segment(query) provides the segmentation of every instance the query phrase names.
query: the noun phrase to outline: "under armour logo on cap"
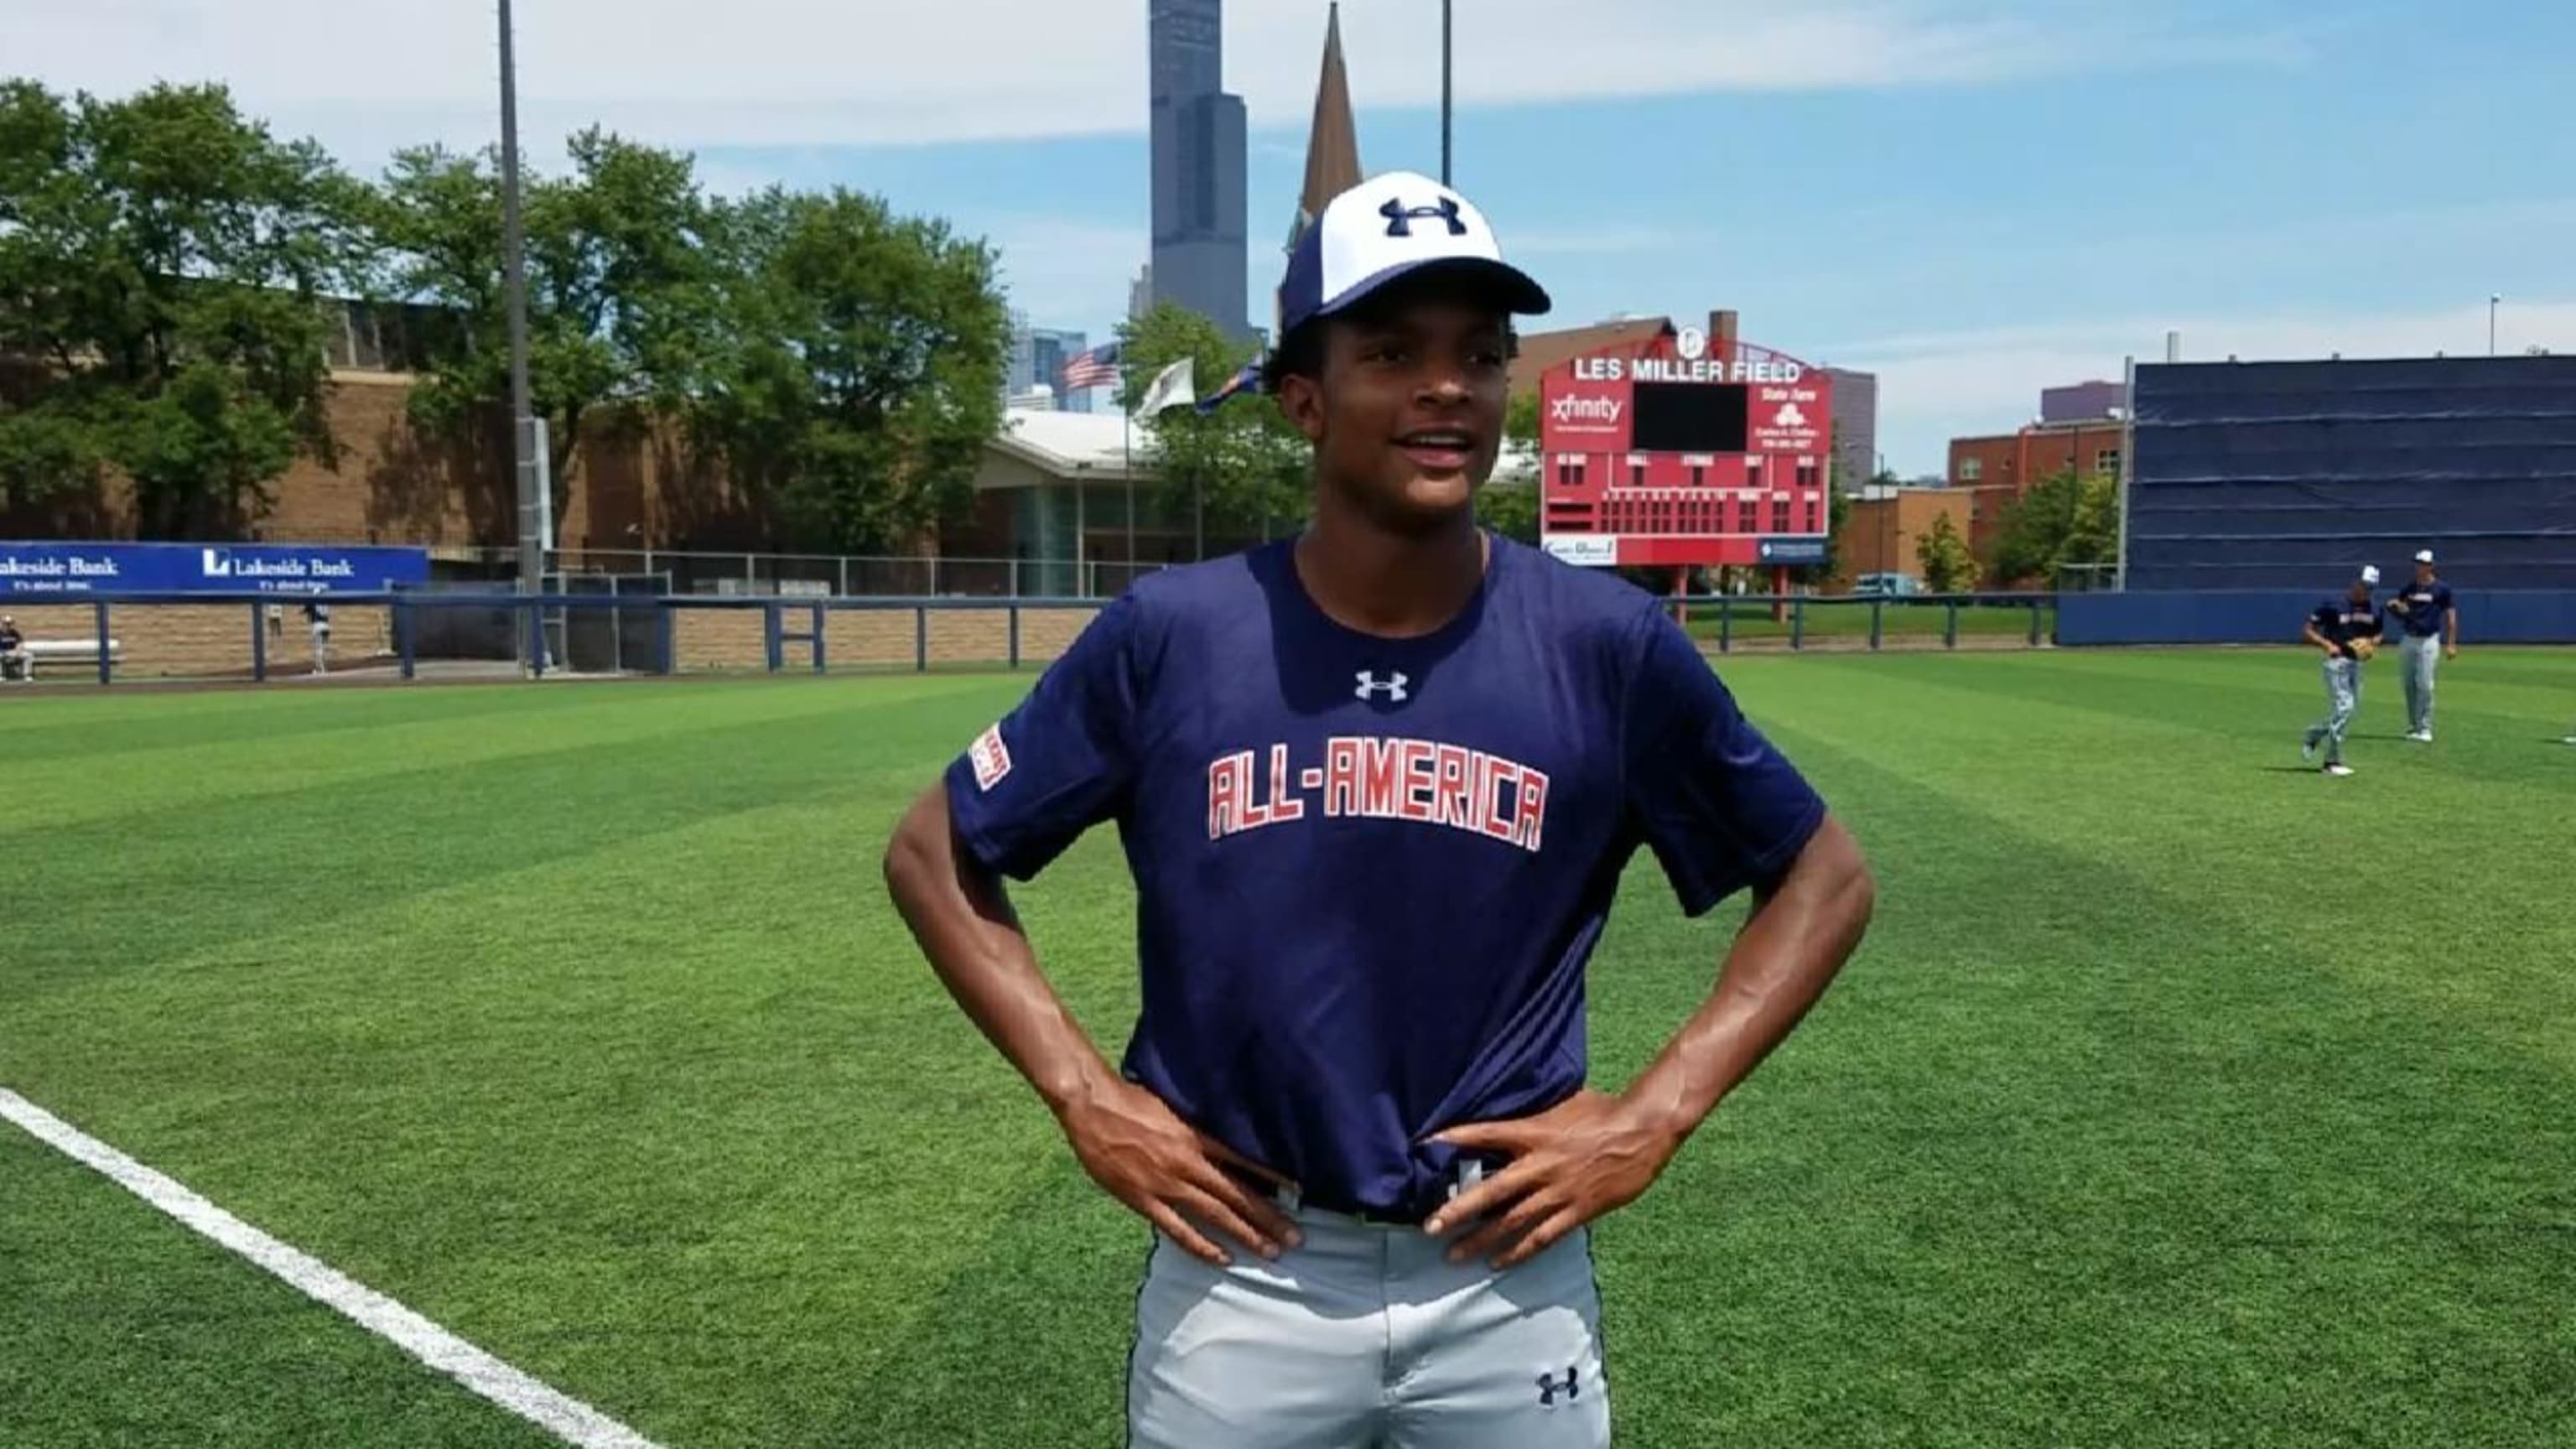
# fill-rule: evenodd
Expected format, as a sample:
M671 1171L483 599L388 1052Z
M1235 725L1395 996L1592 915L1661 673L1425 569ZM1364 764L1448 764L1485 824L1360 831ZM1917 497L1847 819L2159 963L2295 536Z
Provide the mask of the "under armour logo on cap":
M1383 698L1393 703L1405 703L1409 698L1409 677L1401 672L1391 673L1382 681L1371 671L1363 670L1356 673L1357 685L1353 697L1363 700Z
M1435 218L1443 219L1452 236L1467 235L1468 227L1461 215L1461 203L1456 197L1443 197L1433 205L1408 207L1399 199L1391 197L1378 209L1380 214L1388 219L1386 236L1400 238L1411 236L1411 220Z

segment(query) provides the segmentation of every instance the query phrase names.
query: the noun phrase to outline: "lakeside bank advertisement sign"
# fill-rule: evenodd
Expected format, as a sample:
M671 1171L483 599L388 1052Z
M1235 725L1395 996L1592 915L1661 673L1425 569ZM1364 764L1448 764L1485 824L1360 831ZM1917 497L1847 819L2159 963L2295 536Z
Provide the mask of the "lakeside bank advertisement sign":
M0 542L0 596L82 596L132 593L289 594L378 591L427 583L429 576L428 552L423 547Z

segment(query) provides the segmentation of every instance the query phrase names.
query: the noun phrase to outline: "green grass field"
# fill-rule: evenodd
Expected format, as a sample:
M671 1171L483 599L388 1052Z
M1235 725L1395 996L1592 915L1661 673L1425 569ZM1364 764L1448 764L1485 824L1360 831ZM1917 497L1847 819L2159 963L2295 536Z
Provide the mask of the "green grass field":
M2564 1446L2576 1442L2576 780L2576 655L2486 650L2446 670L2439 744L2403 745L2394 669L2375 667L2348 781L2298 771L2295 736L2322 708L2313 661L2293 651L1769 657L1725 665L1746 706L1814 775L1872 852L1883 900L1872 938L1806 1027L1598 1239L1618 1440L1625 1446ZM1089 1186L1024 1088L946 1001L883 901L876 861L898 806L1029 682L1028 676L0 698L8 891L0 970L0 1083L668 1447L1114 1445L1142 1227ZM544 1436L0 1122L0 1444L15 1446L543 1445ZM1642 863L1594 968L1594 1058L1616 1087L1699 999L1741 907L1689 924ZM1114 1042L1133 1003L1129 903L1115 840L1101 835L1020 896L1045 961L1085 1021Z

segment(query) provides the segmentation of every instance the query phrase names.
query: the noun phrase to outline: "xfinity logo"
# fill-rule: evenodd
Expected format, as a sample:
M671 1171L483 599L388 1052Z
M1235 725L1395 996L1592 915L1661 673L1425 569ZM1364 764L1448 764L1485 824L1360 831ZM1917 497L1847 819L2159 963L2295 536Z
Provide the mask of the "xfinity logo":
M1624 410L1624 403L1617 398L1602 397L1561 396L1551 404L1551 413L1554 421L1561 424L1578 423L1616 425Z

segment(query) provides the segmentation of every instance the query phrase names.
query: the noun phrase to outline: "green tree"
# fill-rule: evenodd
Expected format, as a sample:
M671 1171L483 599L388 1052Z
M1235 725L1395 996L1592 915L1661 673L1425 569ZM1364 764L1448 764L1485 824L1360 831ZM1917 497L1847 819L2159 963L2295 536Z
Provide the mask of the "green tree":
M1207 531L1273 535L1293 528L1309 513L1312 480L1310 447L1269 398L1240 396L1206 414L1183 407L1138 420L1157 463L1164 507L1203 518ZM1232 342L1206 317L1173 304L1163 303L1119 327L1123 373L1119 405L1133 411L1157 374L1183 356L1191 359L1197 392L1210 393L1251 361L1252 349Z
M2007 509L2000 527L1995 562L1996 577L2009 581L2050 581L2063 566L2106 563L2116 558L2119 531L2117 478L2106 473L2080 477L2072 471L2061 471L2039 481Z
M1507 405L1504 429L1504 455L1493 476L1476 493L1476 512L1480 523L1503 535L1534 546L1539 542L1543 499L1543 471L1537 464L1540 438L1539 395L1534 391L1514 396Z
M112 468L132 480L139 533L168 538L229 536L270 505L268 486L303 451L328 458L325 297L357 290L365 273L364 192L311 141L282 142L239 111L223 87L160 85L123 100L60 96L24 80L0 82L0 349L13 363L0 371L0 501L16 509L94 488Z
M548 424L556 519L561 520L584 426L605 408L623 406L660 419L680 416L708 383L719 337L720 260L712 240L718 209L701 193L690 156L644 146L593 127L570 138L571 173L554 179L523 172L531 406ZM417 420L443 429L506 414L510 382L498 148L470 157L432 146L398 152L382 189L376 220L392 255L389 280L395 296L451 311L462 335L433 353L409 406Z
M1975 557L1948 512L1937 514L1931 529L1916 541L1917 558L1927 586L1933 593L1958 593L1971 591L1976 587L1979 570Z
M722 262L718 301L725 324L703 340L677 339L669 355L705 377L688 413L695 434L724 458L737 484L776 503L796 543L855 551L904 548L970 503L974 471L1001 422L1009 319L996 282L996 254L981 241L958 237L941 221L897 216L881 198L840 189L809 195L772 188L732 206L712 223Z

